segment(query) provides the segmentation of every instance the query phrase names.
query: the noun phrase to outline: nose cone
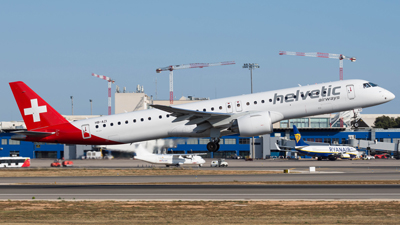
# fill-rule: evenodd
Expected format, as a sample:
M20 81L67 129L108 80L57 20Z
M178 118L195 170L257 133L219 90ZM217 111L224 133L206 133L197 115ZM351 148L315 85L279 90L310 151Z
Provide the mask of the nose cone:
M388 90L386 96L385 96L387 101L390 101L394 99L395 97L395 95L389 91Z

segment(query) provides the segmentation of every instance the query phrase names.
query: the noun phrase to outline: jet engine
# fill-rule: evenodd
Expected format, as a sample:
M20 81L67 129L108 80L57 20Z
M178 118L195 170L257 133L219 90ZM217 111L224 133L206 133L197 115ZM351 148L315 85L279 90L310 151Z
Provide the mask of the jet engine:
M264 112L253 113L251 114L245 115L236 119L232 124L230 128L233 133L239 133L243 137L248 137L266 134L273 132L272 124L283 119L283 115L277 112L264 111Z

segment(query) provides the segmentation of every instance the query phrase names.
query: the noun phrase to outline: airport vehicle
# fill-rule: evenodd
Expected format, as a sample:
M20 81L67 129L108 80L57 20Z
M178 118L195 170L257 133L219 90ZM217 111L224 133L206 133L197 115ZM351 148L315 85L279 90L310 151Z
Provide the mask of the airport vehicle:
M53 163L52 162L50 166L53 167L59 167L63 166L64 167L68 167L73 166L73 162L72 161L68 161L66 160L61 163L60 160L56 159L58 160L55 160Z
M51 163L50 166L53 167L61 167L61 164L59 160L53 160L55 161Z
M391 157L386 154L375 154L374 157L376 159L386 159Z
M68 161L66 160L62 162L62 166L65 167L69 167L73 166L73 162L72 161Z
M281 120L362 108L378 105L392 100L396 97L390 92L374 84L364 80L342 80L332 82L237 96L185 104L175 106L151 105L153 109L144 110L69 122L45 101L24 83L20 81L9 83L26 126L28 130L15 131L12 139L25 141L93 145L107 145L129 143L168 137L209 137L210 141L207 145L207 151L216 152L219 148L219 137L227 135L238 134L244 137L273 133L272 124ZM367 89L365 84L369 84Z
M228 167L228 162L225 161L225 159L221 159L217 160L211 161L210 167Z
M293 129L295 138L295 142L296 144L295 148L300 154L309 156L314 157L318 157L318 160L327 159L333 161L339 158L346 158L348 159L359 158L363 153L359 151L352 147L346 146L330 146L310 145L304 142L302 138L300 133L295 125L293 125Z
M23 167L30 167L30 158L28 157L0 157L0 168L8 167L12 168Z
M362 159L367 160L375 159L375 157L370 155L364 155L362 158Z

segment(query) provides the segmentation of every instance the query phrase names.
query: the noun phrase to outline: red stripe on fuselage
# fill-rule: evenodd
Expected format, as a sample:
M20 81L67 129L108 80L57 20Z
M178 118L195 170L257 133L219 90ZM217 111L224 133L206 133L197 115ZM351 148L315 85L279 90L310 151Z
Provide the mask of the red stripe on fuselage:
M76 144L91 145L104 145L119 144L123 144L120 142L118 142L101 138L92 134L90 138L83 139L82 130L81 130L74 126L70 123L61 124L44 128L35 129L30 131L45 132L55 132L55 134L45 137L38 137L28 136L24 141L42 142L53 143Z

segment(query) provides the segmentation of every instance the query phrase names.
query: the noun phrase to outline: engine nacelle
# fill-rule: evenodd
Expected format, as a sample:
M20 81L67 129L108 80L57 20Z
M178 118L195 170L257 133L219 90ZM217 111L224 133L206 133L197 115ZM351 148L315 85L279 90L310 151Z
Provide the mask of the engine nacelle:
M236 119L233 123L230 129L235 133L239 133L243 137L249 137L272 133L273 129L272 124L283 119L283 115L277 112L263 111L265 112L260 112L242 116Z

